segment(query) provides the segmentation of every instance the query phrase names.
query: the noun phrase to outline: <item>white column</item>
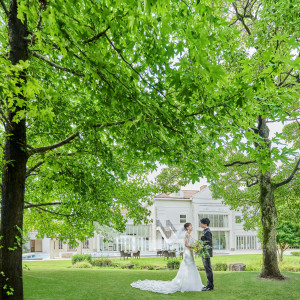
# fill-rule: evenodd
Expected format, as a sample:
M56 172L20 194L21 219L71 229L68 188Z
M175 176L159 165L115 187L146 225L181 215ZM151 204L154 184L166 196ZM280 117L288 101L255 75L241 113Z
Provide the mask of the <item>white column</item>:
M228 215L228 219L229 235L229 242L228 249L231 250L236 250L235 247L235 234L234 230L235 226L235 217L232 211L230 211Z
M63 250L64 252L68 252L68 244L69 243L65 242L63 244Z
M77 249L77 254L82 254L82 242L79 242Z
M101 252L101 248L102 250L103 252L103 246L101 245L102 241L102 240L99 234L98 235L97 250L97 252Z
M54 241L51 237L50 244L50 259L54 259L55 254L54 253Z
M92 251L95 252L97 252L97 234L98 233L94 232L93 247Z
M156 216L157 218L156 211L156 207L155 202L152 207L152 214L151 218L153 219L153 222L150 227L150 233L151 249L149 250L155 251L157 250L156 237Z
M54 249L55 247L54 252L55 257L59 257L59 240L57 239L55 240L54 241Z

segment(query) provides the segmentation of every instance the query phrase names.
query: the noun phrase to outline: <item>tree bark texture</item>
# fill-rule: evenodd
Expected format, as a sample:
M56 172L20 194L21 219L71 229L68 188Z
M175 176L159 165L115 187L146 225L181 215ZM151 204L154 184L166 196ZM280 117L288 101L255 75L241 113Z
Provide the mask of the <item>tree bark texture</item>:
M271 176L270 172L266 171L264 172L260 172L259 178L260 190L260 203L262 223L263 233L262 232L263 239L262 243L263 251L263 262L262 271L259 277L266 278L273 278L282 279L284 278L280 272L278 264L277 255L276 235L277 219L277 214L275 205L274 200L274 191L275 189L272 183ZM263 138L263 142L256 144L256 147L259 147L269 152L270 156L271 144L269 138L269 130L266 123L266 119L259 117L258 122L258 133L261 138Z
M20 110L24 110L26 102L22 95L13 95L20 98L22 105L17 106L15 101L12 106L7 109L6 138L5 142L4 155L5 164L3 168L2 183L1 216L1 221L0 236L2 236L0 254L0 269L3 273L0 277L1 292L0 299L23 299L22 268L22 242L23 216L26 170L27 157L26 148L26 120L22 119L17 122L13 122L13 118ZM26 61L28 58L28 53L27 44L24 38L27 36L27 25L26 20L22 23L17 17L18 7L17 0L10 0L8 20L9 44L10 49L9 56L10 61L14 65L18 64L20 60ZM26 81L26 72L12 74L17 81L19 86ZM13 295L6 294L9 288L13 289Z

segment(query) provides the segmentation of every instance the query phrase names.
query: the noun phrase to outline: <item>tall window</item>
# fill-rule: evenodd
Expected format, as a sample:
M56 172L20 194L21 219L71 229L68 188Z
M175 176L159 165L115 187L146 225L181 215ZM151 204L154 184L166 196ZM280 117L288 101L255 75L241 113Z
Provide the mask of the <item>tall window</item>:
M180 215L180 223L186 223L186 215Z
M60 239L59 242L59 249L63 249L63 243Z
M199 228L200 226L200 220L203 218L207 218L210 220L210 224L209 227L222 228L227 228L228 226L228 215L212 214L199 214Z
M117 237L111 242L104 242L104 238L100 237L99 241L99 245L100 251L119 251L123 250L136 251L138 250L143 251L148 251L150 248L150 225L126 225L125 232L121 234Z
M227 231L212 231L212 237L213 249L218 250L224 250L229 249L229 232ZM202 232L199 231L199 240L202 233Z
M85 240L83 244L83 249L89 249L89 240Z
M237 250L246 249L257 249L257 243L256 236L236 236L236 248Z
M147 225L126 225L125 235L138 236L143 236L145 237L150 235L150 227Z

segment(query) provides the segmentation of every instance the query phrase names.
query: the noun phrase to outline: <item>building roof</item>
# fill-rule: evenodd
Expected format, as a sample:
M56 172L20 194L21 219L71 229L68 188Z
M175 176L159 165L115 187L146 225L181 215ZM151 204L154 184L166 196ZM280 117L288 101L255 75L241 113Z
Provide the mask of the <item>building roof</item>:
M188 199L193 198L191 197L200 191L197 190L182 190L183 194L181 195L174 195L174 194L169 192L167 193L163 193L156 195L155 199L156 198L173 198Z
M202 185L199 190L181 190L182 194L180 195L173 195L175 194L170 192L166 193L161 193L155 196L157 197L154 198L176 198L187 199L191 199L194 195L200 191L205 190L203 189L207 188L207 185Z

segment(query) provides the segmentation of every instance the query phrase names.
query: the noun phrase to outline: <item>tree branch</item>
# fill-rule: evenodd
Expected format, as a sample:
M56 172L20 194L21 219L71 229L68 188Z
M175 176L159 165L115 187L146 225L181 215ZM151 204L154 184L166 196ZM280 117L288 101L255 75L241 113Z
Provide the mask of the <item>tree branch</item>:
M254 160L250 161L243 162L241 161L236 161L228 164L224 164L225 167L229 167L237 164L238 166L245 165L253 163L256 163L256 161Z
M274 184L275 189L290 182L294 177L296 173L296 172L300 170L300 157L298 161L295 166L295 167L290 176L286 178L286 179L279 183Z
M81 42L83 42L83 44L89 43L94 41L105 34L108 29L109 31L110 27L109 25L105 30L95 35L89 39Z
M76 215L73 214L63 214L52 211L47 210L40 207L36 207L38 210L45 211L45 212L53 214L62 216L67 217L71 217Z
M249 35L251 35L251 31L250 30L246 24L244 20L244 16L239 13L237 7L237 5L234 1L232 4L235 10L236 14L238 20L241 21L242 24Z
M59 202L47 203L33 204L29 202L24 201L29 205L24 206L24 209L27 209L33 207L48 206L56 205L60 205L63 203Z
M246 183L247 187L251 187L259 183L258 179L255 180L255 181L250 184L249 184L247 179Z
M37 148L33 149L29 151L28 156L30 156L37 153L44 153L50 150L53 150L66 144L70 142L75 139L75 138L79 136L79 132L78 132L69 136L69 137L62 141L58 143L48 146Z
M123 125L125 123L129 121L133 121L136 119L134 118L130 118L130 119L122 121L111 123L101 124L97 124L93 125L93 128L105 127L109 127L119 125Z
M58 69L65 71L74 75L76 75L82 77L85 75L81 73L62 66L58 65L55 63L51 61L45 57L33 51L30 51L31 54L37 58L45 62L51 66Z
M5 4L3 0L0 0L1 5L7 17L9 16L9 13Z
M35 170L41 165L44 163L45 163L45 161L41 161L39 162L33 167L28 169L28 171L26 173L26 177L29 177L31 173Z
M283 81L282 81L276 86L278 87L282 86L287 79L290 75L294 68L291 68L291 69L287 74L285 78L284 77Z
M5 129L7 125L8 126L11 128L12 128L12 126L8 119L6 118L5 114L2 109L1 107L0 109L0 113L5 122L4 121L4 125Z
M32 156L34 154L38 153L42 154L48 151L53 150L62 146L70 142L79 136L80 133L78 132L71 135L67 138L55 144L48 146L37 148L31 148L30 146L31 150L29 151L28 152L28 156ZM122 125L129 121L131 121L135 120L135 118L131 118L129 119L117 122L102 124L96 124L92 126L92 128L96 128L107 127Z

